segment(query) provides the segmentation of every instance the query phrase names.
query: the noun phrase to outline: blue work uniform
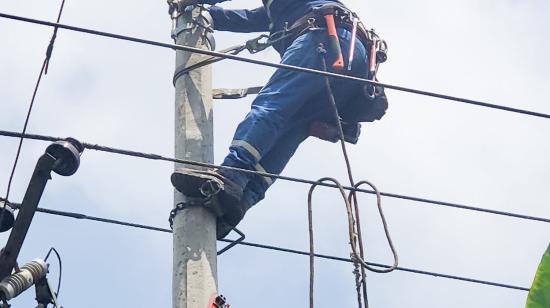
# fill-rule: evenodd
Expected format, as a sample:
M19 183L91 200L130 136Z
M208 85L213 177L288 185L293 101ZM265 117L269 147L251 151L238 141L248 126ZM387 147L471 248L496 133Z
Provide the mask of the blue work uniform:
M331 112L324 76L288 70L278 69L253 101L250 112L238 126L223 165L276 174L280 174L301 143L309 136L309 128L312 122L323 119L332 123L335 119ZM328 3L340 3L339 1L323 0L264 0L264 5L258 8L249 10L230 10L215 6L209 7L216 30L236 32L276 32L293 23L316 6ZM329 46L327 32L323 31L309 31L299 36L294 41L274 46L283 58L280 63L319 70L323 69L322 56L318 51L319 43ZM229 171L224 169L219 172L244 188L243 201L248 209L264 198L265 193L274 180L270 178L241 172ZM358 95L361 88L359 84L341 79L330 79L337 104L341 106ZM362 78L367 77L368 65L367 52L363 43L358 40L351 71L341 71L343 73ZM337 28L343 54L348 56L351 37L351 33L345 29ZM213 4L223 1L206 0L202 3ZM333 59L337 56L330 54L326 56ZM318 154L312 153L312 158Z

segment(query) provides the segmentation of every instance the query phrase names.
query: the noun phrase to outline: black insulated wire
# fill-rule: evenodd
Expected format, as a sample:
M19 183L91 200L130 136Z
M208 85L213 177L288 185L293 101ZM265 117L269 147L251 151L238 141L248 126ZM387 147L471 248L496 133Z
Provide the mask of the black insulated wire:
M78 27L15 15L0 13L0 17L3 18L25 22L64 29L77 32L106 37L154 46L166 48L174 50L179 50L211 56L225 59L229 59L242 62L270 67L297 71L342 79L379 86L388 89L422 95L453 101L494 109L532 116L543 118L550 119L550 114L509 107L480 101L432 92L383 83L361 78L351 76L295 66L252 59L239 56L212 51L181 45L165 43L146 39L100 31L86 28Z
M417 200L428 200L391 194L379 193L374 186L365 181L355 184L351 175L351 171L344 144L343 148L350 180L349 194L348 204L348 216L350 224L350 235L352 247L355 258L347 259L314 254L312 250L308 253L271 246L242 242L237 244L295 253L354 263L358 261L365 267L377 272L389 272L395 269L410 272L491 285L508 288L529 291L529 289L525 288L467 278L402 268L397 266L397 256L387 230L387 225L380 207L380 195L405 199L413 198ZM47 49L46 55L32 97L17 152L15 161L8 184L6 199L9 197L11 185L21 150L23 141L26 137L26 131L36 95L43 75L47 74L50 60L58 28L81 32L141 43L209 55L218 59L229 59L261 65L322 75L328 77L348 79L353 81L367 83L385 88L460 102L490 108L550 119L550 115L531 111L503 106L420 90L413 89L381 83L359 78L282 64L277 64L209 51L178 45L167 44L126 36L64 25L59 23L65 1L63 0L61 5L56 23L49 22L0 13L1 17L50 26L54 27L54 32ZM352 229L354 209L357 220L359 217L356 196L356 192L376 193L380 211L387 237L395 259L395 264L391 266L367 262L363 261L363 247L359 255L353 243L360 242L360 231ZM73 213L44 209L38 209L39 212L81 219L85 219L133 227L165 232L172 232L167 229L159 228ZM138 152L109 148L97 145L88 145L90 149L132 156ZM489 210L474 209L476 210L496 214L541 221L550 222L550 220L522 215ZM252 171L255 173L264 176L289 180L296 182L312 182L305 180L278 176L271 174ZM139 157L162 160L174 161L176 160L152 154L138 153L144 155ZM317 185L337 188L343 193L345 188L335 181L335 186L327 185L318 182L313 184L310 194ZM60 273L57 291L58 295L61 282L61 258L53 246L46 257L46 261L53 250L59 259ZM221 166L190 161L180 162L180 163L220 168ZM372 191L362 190L358 187L365 183L371 185ZM447 203L451 206L464 209L473 209L475 208ZM383 268L383 270L371 268L372 265ZM234 168L229 168L244 172L250 171ZM355 204L355 209L351 208L351 204ZM357 221L356 228L360 228ZM222 240L231 243L234 241ZM353 238L358 236L358 240Z
M259 175L265 177L269 177L286 181L311 185L315 185L332 188L338 188L338 185L327 183L319 183L316 181L267 173L243 169L229 167L199 162L165 157L161 155L114 148L96 144L85 143L81 143L86 149L115 154L152 160L156 160L210 168L223 168L236 171ZM454 203L391 193L380 192L381 196L427 204L485 213L538 222L550 223L550 219L539 217L476 207ZM32 134L22 134L17 132L5 131L0 130L0 136L13 137L52 142L65 140L65 138ZM376 193L371 190L355 188L347 186L343 186L344 190L358 192L375 195Z
M54 45L57 35L58 27L54 26L53 33L48 45L46 52L45 58L43 62L35 85L30 103L28 109L23 127L22 134L23 135L26 133L30 118L33 108L35 101L36 96L41 83L42 77L47 74L50 60L52 55ZM20 156L22 148L23 142L25 138L21 137L19 141L14 162L11 170L7 186L6 194L5 195L8 200L11 192L11 186L13 181ZM62 0L57 16L56 23L59 23L63 10L65 4L65 0ZM2 213L0 216L0 221L3 221L5 213L5 203L2 209Z
M86 215L81 213L67 212L42 208L38 208L37 212L69 218L79 219L111 224L157 232L172 233L171 229L157 227L129 222L98 217ZM414 269L403 267L397 267L396 271L410 272L416 274L443 278L491 286L529 292L529 288L494 282L458 276ZM244 242L238 242L238 245L275 251L306 256L310 256L309 252L275 246L256 243ZM315 257L322 259L344 262L353 263L353 259L315 253ZM367 262L371 266L383 268L389 268L389 265ZM220 242L233 243L236 241L225 239L220 240ZM9 203L14 209L18 208L19 204L15 203Z

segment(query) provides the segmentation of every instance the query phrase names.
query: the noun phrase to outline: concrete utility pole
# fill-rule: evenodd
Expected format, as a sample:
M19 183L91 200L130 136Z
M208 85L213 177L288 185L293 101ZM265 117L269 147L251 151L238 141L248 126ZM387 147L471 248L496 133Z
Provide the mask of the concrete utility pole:
M173 229L173 308L206 308L217 295L217 263L216 240L216 220L213 214L200 206L194 206L178 211L174 218ZM187 74L176 74L175 87L175 158L213 163L213 124L211 68L206 66L199 69L194 70ZM208 24L201 16L200 8L189 7L179 14L173 34L177 44L208 49L214 49L213 39L207 40L206 31L204 27L197 26L197 21L204 25ZM176 73L183 68L194 64L204 59L203 56L182 51L176 51ZM186 197L175 190L174 205L186 201Z

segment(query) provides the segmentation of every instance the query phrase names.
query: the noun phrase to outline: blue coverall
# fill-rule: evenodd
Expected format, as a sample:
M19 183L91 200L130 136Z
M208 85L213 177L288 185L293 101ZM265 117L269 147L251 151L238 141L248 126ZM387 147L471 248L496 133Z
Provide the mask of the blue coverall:
M279 174L293 155L301 142L309 136L309 127L314 120L325 119L333 124L334 118L331 113L325 81L323 76L287 70L278 69L263 88L253 102L249 113L237 128L227 156L222 165ZM264 6L250 10L230 10L215 6L209 8L216 30L238 32L276 32L284 28L285 23L292 25L294 21L309 12L312 7L327 3L340 3L332 0L264 0ZM322 56L317 49L320 42L328 47L326 30L306 32L287 45L279 44L274 46L281 55L282 59L281 63L320 70L322 70ZM247 209L263 199L266 191L274 179L222 169L220 173L244 188L242 201ZM337 105L341 106L355 97L361 89L359 84L332 78L331 82ZM363 78L367 77L368 64L367 52L363 43L357 40L354 60L352 64L352 71L341 71L343 73ZM344 55L349 53L351 33L343 28L338 28L341 47ZM214 4L224 1L204 0L200 3ZM318 154L311 153L312 158ZM329 54L328 58L336 57Z

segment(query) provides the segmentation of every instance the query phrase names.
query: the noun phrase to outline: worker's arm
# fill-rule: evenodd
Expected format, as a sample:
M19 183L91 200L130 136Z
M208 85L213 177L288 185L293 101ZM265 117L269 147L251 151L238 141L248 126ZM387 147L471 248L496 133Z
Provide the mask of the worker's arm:
M266 10L263 6L252 10L242 9L235 10L233 9L224 9L218 6L211 6L209 10L214 22L214 30L237 32L245 33L254 32L265 32L269 31L269 26L270 22Z

